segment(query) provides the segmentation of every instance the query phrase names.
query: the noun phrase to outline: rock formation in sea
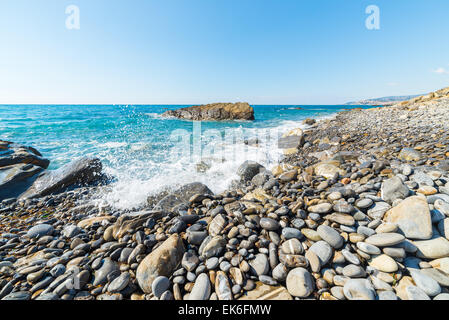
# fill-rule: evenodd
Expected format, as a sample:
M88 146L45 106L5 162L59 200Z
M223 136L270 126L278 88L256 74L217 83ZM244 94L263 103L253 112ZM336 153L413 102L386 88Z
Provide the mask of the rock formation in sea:
M102 165L100 159L84 157L75 160L56 170L46 170L50 163L48 159L43 158L41 154L34 148L20 145L6 141L0 141L0 201L10 198L36 198L63 191L70 187L77 186L86 185L104 178L102 174Z
M203 120L212 120L216 121L229 120L255 120L253 108L247 103L237 102L239 103L217 103L190 107L173 110L169 110L163 113L163 117L175 117L181 119L200 121Z

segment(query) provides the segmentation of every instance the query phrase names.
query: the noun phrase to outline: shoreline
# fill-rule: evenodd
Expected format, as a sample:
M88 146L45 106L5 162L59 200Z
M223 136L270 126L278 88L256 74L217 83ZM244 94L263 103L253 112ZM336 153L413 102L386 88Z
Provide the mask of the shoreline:
M449 256L449 236L445 227L449 220L449 102L442 101L399 106L342 111L303 129L303 143L294 154L287 155L277 167L261 170L260 164L247 162L237 170L241 180L221 194L213 194L205 185L195 184L167 193L154 200L155 207L148 206L140 211L119 211L86 203L80 206L77 201L90 195L95 188L85 187L39 199L0 204L0 298L29 299L121 300L168 299L257 299L272 292L272 298L285 299L310 298L324 300L445 298L449 297L449 270L445 263ZM72 276L71 270L77 270L74 276L80 283L80 289L66 288L65 284ZM170 258L168 264L159 258L164 255ZM18 273L23 275L13 280L13 275Z

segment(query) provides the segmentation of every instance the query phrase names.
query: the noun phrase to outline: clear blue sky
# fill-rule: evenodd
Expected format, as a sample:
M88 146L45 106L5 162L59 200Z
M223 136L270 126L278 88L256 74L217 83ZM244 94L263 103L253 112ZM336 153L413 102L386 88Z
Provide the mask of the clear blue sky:
M336 104L356 99L429 92L449 85L449 1L441 0L247 0L0 0L0 103L52 103L191 104L224 101L247 101L253 104ZM367 30L365 8L372 3L380 8L380 30ZM66 30L66 7L73 4L80 8L80 30Z

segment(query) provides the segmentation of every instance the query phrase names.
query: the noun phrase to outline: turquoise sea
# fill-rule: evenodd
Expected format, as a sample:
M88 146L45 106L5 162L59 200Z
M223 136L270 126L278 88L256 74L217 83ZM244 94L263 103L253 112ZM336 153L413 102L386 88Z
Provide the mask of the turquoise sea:
M167 186L197 181L205 182L215 193L224 190L235 177L235 172L239 164L248 159L255 160L269 167L276 162L279 151L273 138L295 128L304 127L301 122L308 117L319 118L330 117L339 111L360 106L254 106L256 121L203 122L199 123L174 119L167 119L160 116L165 110L181 108L187 106L121 105L0 105L0 139L35 147L47 158L51 160L50 169L55 169L81 156L98 156L102 161L106 172L115 177L115 181L111 186L111 191L99 196L101 200L120 208L137 207L143 203L148 195L158 191ZM206 172L198 172L196 164L202 159L207 160L210 167ZM246 146L242 140L258 137L259 146ZM200 149L202 158L194 158Z

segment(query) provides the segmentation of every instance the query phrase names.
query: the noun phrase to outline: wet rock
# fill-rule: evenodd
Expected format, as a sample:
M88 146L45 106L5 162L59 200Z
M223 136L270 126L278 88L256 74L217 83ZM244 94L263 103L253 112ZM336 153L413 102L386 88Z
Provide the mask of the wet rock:
M62 191L69 187L88 185L102 178L102 165L100 160L96 158L91 158L85 157L74 161L54 171L47 171L36 179L31 187L24 193L19 198L32 198L45 196L45 195L57 193Z
M154 250L142 260L137 269L136 278L141 289L146 293L151 293L151 287L153 280L159 276L170 276L171 274L181 262L185 249L181 239L178 234L173 234L161 245L156 249Z
M109 258L106 258L103 263L101 267L101 268L96 271L95 272L95 278L93 284L95 286L104 284L108 281L107 280L108 275L113 273L119 271L119 268L117 264Z
M257 162L248 160L249 161L246 161L238 168L237 173L241 179L241 180L246 181L250 181L254 178L253 177L260 173L260 172L265 170L265 168Z

